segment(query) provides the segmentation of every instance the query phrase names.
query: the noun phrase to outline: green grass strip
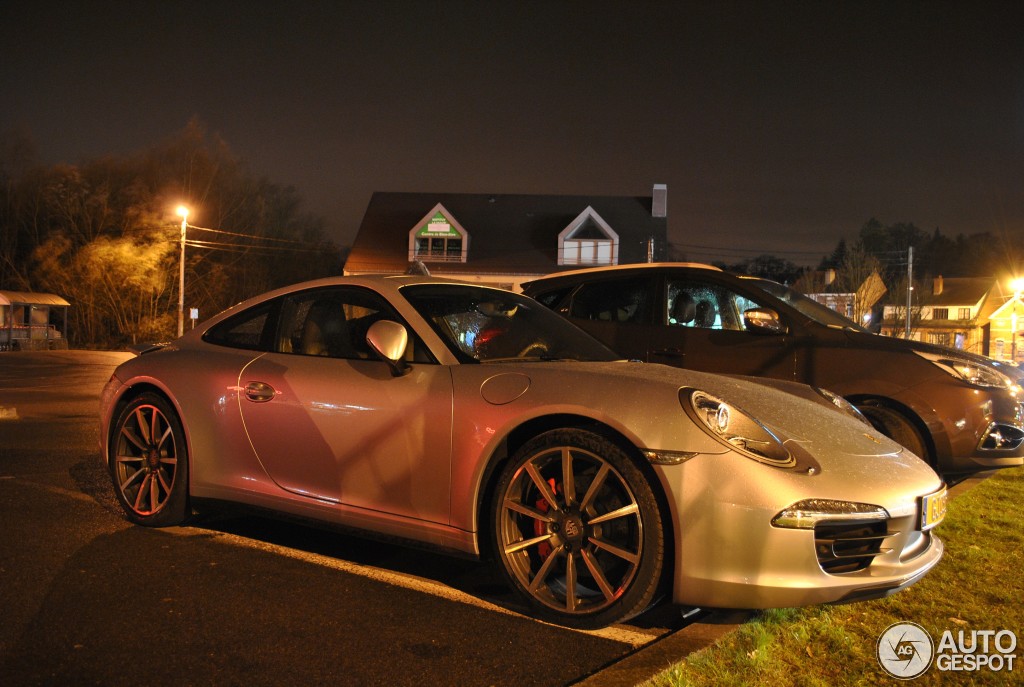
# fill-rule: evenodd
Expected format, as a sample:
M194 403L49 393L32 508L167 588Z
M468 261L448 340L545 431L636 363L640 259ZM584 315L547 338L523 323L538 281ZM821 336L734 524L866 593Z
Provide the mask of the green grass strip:
M947 546L944 558L919 584L885 599L842 605L765 611L712 646L691 655L644 684L653 687L744 685L757 684L811 686L902 684L918 686L958 684L985 685L1024 684L1024 469L1017 468L1000 472L950 501L948 513L937 532ZM1016 634L1018 643L1013 671L942 672L934 664L924 675L906 682L897 681L881 669L876 656L876 645L880 636L892 623L915 622L927 630L937 646L944 631L958 632L1010 630Z

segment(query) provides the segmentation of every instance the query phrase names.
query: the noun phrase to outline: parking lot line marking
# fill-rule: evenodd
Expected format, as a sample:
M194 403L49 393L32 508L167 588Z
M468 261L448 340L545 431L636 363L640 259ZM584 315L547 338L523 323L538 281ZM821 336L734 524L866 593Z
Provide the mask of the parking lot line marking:
M227 533L217 532L195 527L184 526L180 527L163 528L164 532L180 536L212 535L233 545L262 550L272 553L357 575L387 584L494 612L541 623L542 621L466 593L433 580L358 564L324 555L307 552ZM612 626L596 630L579 630L557 626L576 632L626 644L636 649L659 639L660 635L644 633L620 626ZM84 493L34 481L15 476L11 476L4 479L84 502L98 503L94 498Z
M33 481L22 476L4 476L3 479L14 481L22 485L26 485L55 494L68 497L79 501L96 503L95 499L81 492L55 486L51 484L46 484Z
M237 546L257 549L360 576L394 586L494 612L537 622L541 621L479 598L435 581L415 576L358 564L324 555L297 550L228 533L214 532L215 537ZM634 649L648 644L660 637L617 626L595 630L572 630L580 633L630 645ZM209 537L211 530L186 526L165 529L165 531L184 536L202 535Z

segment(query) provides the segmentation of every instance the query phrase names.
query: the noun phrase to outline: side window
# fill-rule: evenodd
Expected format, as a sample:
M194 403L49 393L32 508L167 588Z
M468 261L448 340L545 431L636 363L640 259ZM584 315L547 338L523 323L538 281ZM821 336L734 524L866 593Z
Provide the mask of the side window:
M556 308L563 300L568 293L573 287L567 286L538 294L533 298L545 306L552 309Z
M269 331L268 325L274 302L268 302L242 312L218 324L205 334L203 338L206 342L229 347L253 350L268 350L269 346L267 342Z
M582 285L573 296L570 308L570 316L577 319L600 321L639 323L650 322L651 283L646 277L606 280Z
M743 312L761 305L719 284L690 279L677 279L668 281L664 323L674 326L708 329L741 331L745 329L743 322Z
M281 353L351 359L368 359L375 358L366 341L367 332L373 323L386 319L401 322L400 318L385 300L371 291L355 288L330 288L301 292L284 298L281 305L280 324L274 350ZM411 362L431 362L430 357L424 346L411 331L407 359Z

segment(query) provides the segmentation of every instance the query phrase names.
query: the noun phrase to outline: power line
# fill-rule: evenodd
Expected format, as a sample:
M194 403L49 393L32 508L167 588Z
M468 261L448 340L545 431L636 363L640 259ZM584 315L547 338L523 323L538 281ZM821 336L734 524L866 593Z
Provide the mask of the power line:
M219 234L241 237L253 240L270 241L276 242L309 245L308 242L286 239L261 236L253 234L246 234L196 226L189 224L186 228L206 231Z
M750 249L730 247L712 246L707 246L670 242L666 245L673 248L678 248L689 249L697 252L713 254L744 253L754 255L765 255L775 253L784 253L788 255L797 255L820 256L828 252L795 250L763 249L750 248Z
M188 246L212 250L220 250L228 252L265 254L267 255L280 252L299 252L318 253L323 252L323 248L297 248L266 246L256 246L198 240L194 239L187 239L185 243Z

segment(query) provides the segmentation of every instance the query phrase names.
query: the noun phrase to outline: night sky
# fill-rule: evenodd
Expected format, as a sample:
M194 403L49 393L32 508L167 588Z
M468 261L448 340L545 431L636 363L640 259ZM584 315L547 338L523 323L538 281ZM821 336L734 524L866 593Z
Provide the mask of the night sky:
M350 242L373 191L649 195L654 182L668 184L670 241L688 248L690 259L736 261L767 252L811 266L873 216L885 224L907 222L951 236L987 232L1024 242L1024 17L1018 3L858 2L556 3L506 2L34 2L10 0L0 6L0 131L30 131L46 164L142 150L178 133L195 116L262 176L297 188L309 211L325 217L333 239Z

